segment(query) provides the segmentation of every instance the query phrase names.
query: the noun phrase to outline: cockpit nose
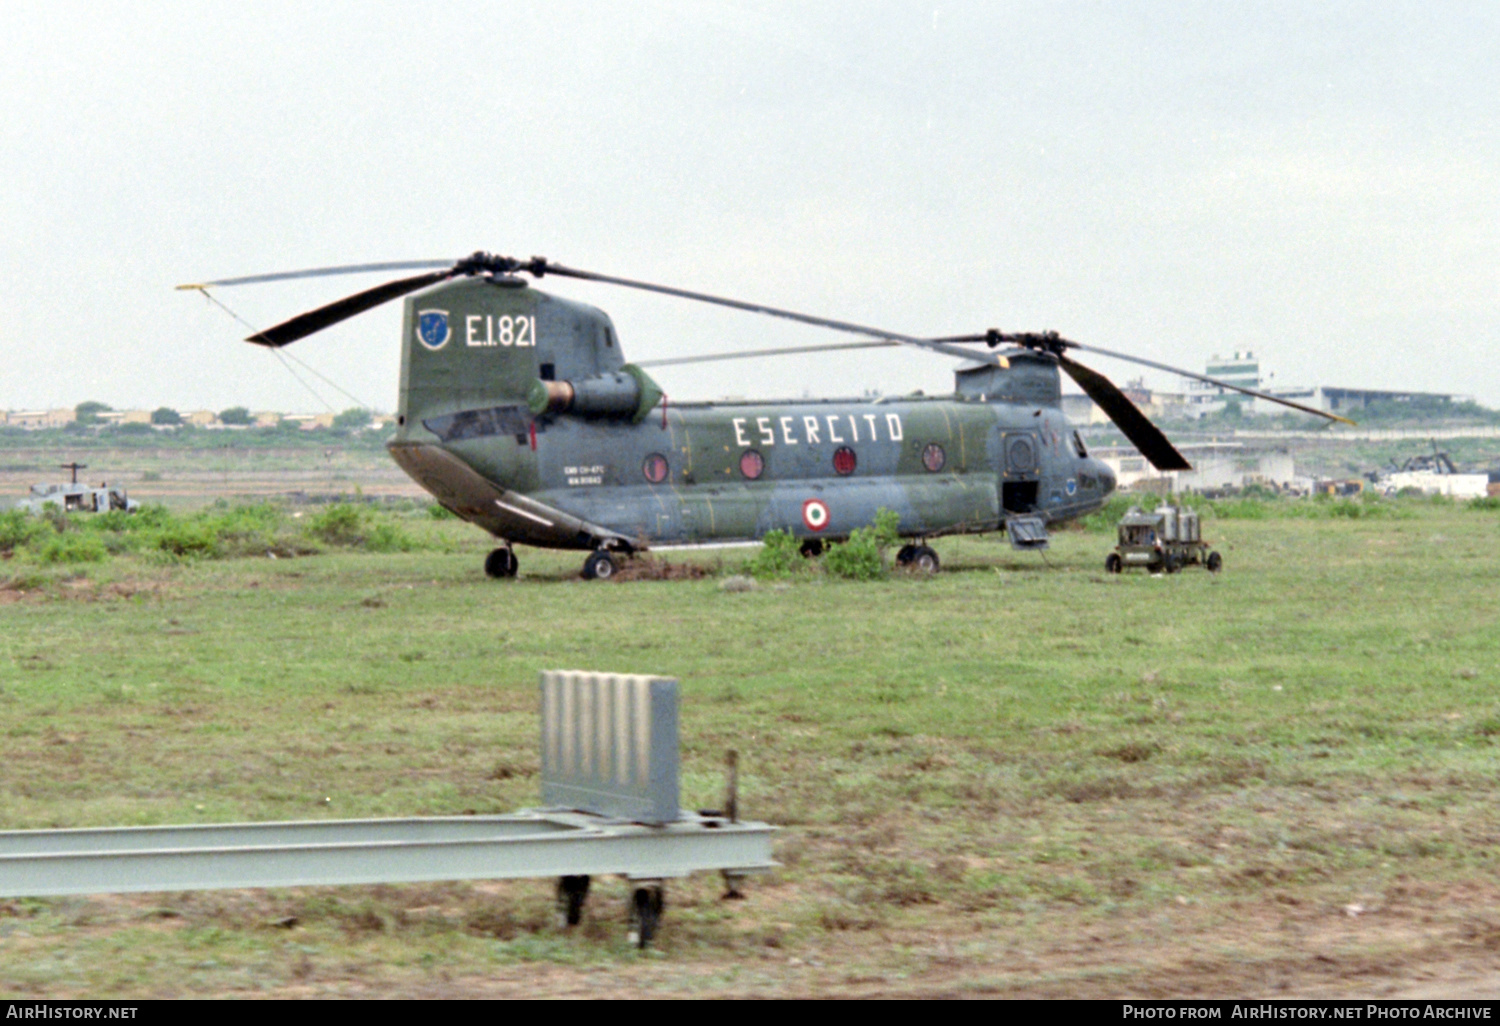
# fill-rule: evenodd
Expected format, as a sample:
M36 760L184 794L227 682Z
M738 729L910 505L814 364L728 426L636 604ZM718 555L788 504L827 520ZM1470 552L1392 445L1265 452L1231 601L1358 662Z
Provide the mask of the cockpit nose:
M1112 470L1107 466L1101 464L1099 474L1102 492L1107 496L1115 491L1117 483L1116 478Z

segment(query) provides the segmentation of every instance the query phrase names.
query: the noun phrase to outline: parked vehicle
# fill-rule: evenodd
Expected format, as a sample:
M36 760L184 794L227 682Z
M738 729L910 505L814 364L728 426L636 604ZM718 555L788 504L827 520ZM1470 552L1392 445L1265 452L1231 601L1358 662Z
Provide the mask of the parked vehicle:
M1163 503L1150 512L1133 506L1118 523L1118 546L1106 557L1105 568L1110 573L1120 573L1127 567L1142 567L1154 573L1173 573L1187 566L1200 565L1215 574L1222 568L1222 557L1201 539L1199 516L1196 511Z

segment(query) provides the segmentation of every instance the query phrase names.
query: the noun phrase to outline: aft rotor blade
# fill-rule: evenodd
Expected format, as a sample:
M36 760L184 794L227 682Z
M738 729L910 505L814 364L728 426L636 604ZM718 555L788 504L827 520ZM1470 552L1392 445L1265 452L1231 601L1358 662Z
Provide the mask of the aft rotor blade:
M1002 365L1001 360L992 354L971 352L958 346L861 325L824 318L760 304L750 303L672 287L615 277L571 268L535 258L530 264L517 268L537 275L552 274L617 285L781 318L820 327L898 342L992 365Z
M455 273L450 261L443 270L385 283L297 316L270 328L248 337L246 341L270 347L281 347L391 300L447 279Z
M443 260L403 261L327 267L245 276L199 283L182 284L175 287L180 290L200 290L208 287L231 286L320 277L365 273L450 268L454 266L454 260Z
M1076 342L1066 341L1065 346L1134 363L1201 381L1219 387L1285 406L1296 410L1353 426L1353 421L1329 412L1225 381L1142 358Z
M1162 471L1191 470L1191 465L1156 426L1144 415L1124 393L1107 378L1061 354L1057 354L1058 363L1106 414L1155 468Z

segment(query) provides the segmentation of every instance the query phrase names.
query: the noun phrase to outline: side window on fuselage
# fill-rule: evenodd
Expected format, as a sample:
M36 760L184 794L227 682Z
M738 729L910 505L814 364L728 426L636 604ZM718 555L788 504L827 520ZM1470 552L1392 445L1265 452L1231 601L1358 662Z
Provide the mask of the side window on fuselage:
M1079 458L1087 458L1088 454L1080 434L1075 430L1072 434L1072 441L1075 452Z

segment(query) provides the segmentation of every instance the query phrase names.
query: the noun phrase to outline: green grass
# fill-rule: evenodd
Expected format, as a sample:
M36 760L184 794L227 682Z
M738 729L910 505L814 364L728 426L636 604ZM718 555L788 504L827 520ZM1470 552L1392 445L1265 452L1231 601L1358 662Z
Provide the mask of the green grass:
M1387 973L1444 965L1499 931L1485 918L1500 818L1492 796L1500 725L1496 582L1500 520L1492 510L1403 501L1390 516L1206 516L1204 534L1226 557L1224 574L1105 575L1106 533L1061 532L1045 560L986 539L939 540L942 575L853 582L813 573L739 592L720 589L721 578L581 582L578 554L523 551L518 581L490 582L478 569L487 545L472 527L423 515L398 520L422 550L165 561L129 549L98 562L49 565L16 557L0 611L0 828L512 811L537 802L537 671L560 666L668 674L682 679L683 806L719 805L723 751L741 751L741 809L779 825L780 872L750 884L747 902L720 903L712 878L672 884L661 947L643 957L624 946L623 886L603 880L576 936L553 928L548 881L0 902L0 992L7 994L506 994L540 978L547 993L992 993L1084 996L1247 992L1334 943L1348 977L1291 974L1293 994L1359 992L1361 959L1378 957ZM702 557L729 575L749 556Z

